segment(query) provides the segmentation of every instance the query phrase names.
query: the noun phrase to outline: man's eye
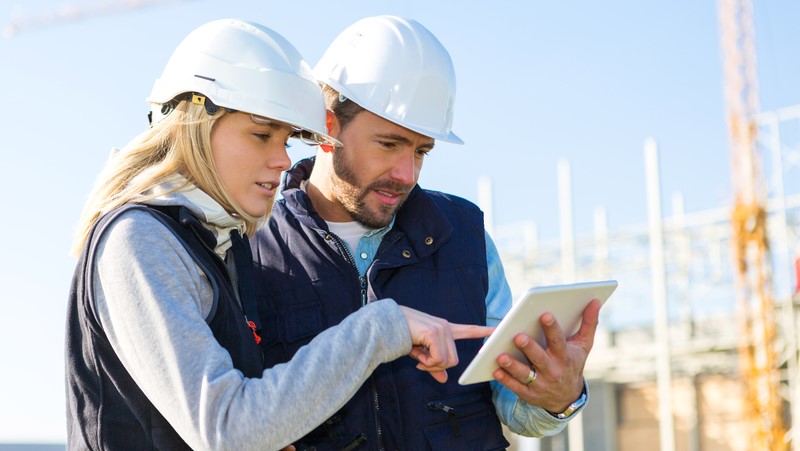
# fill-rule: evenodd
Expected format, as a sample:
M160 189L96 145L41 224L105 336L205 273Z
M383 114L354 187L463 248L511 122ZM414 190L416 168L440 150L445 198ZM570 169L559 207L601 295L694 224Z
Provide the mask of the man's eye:
M423 156L427 156L430 152L432 150L428 149L418 149L417 152L418 155Z
M265 143L268 142L271 137L271 135L267 133L256 133L253 135L257 137L256 138Z

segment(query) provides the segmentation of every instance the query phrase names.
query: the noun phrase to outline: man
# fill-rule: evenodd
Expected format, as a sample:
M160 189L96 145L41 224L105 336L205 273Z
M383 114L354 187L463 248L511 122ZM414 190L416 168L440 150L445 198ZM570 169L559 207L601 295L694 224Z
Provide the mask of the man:
M358 21L335 39L313 71L326 96L328 130L344 147L319 146L316 157L301 161L285 174L283 200L277 202L268 225L260 231L253 243L264 350L269 365L286 361L314 336L372 300L384 297L454 322L495 325L511 306L510 292L496 249L484 230L482 213L475 205L455 196L422 190L416 183L425 157L438 140L462 143L451 129L456 80L449 54L431 33L415 21L382 15ZM585 310L580 331L568 341L549 313L541 318L549 345L545 350L524 334L514 340L528 358L524 363L502 354L494 382L459 386L457 379L482 344L478 339L458 342L459 365L433 379L414 370L417 362L406 358L381 366L339 413L297 444L298 449L502 449L509 445L502 435L501 421L516 433L533 436L551 435L560 431L588 399L582 372L596 329L600 303L596 301ZM353 343L353 352L359 352L360 343ZM326 381L321 380L319 390L326 390Z

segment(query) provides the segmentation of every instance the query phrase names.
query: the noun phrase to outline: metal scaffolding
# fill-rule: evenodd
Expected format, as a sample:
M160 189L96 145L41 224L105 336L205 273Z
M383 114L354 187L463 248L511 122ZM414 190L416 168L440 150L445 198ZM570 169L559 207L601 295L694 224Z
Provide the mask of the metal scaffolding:
M731 207L695 212L684 212L682 194L673 195L670 214L660 219L660 195L649 195L650 222L609 231L605 209L598 207L595 211L595 232L585 236L573 236L571 224L562 224L561 237L540 241L534 221L494 227L493 236L503 259L508 279L514 293L520 293L530 286L612 278L620 280L620 287L601 313L601 327L586 370L587 377L619 383L651 381L672 376L695 376L699 374L740 374L741 364L738 355L737 293ZM786 176L797 172L800 161L800 109L800 105L758 114L759 137L757 144L768 158L766 164L768 196L765 212L768 216L767 234L771 243L772 287L776 302L776 369L780 377L779 393L787 409L790 427L786 436L794 451L800 450L800 398L798 364L800 309L797 293L800 249L800 182ZM646 160L651 161L648 185L658 176L655 142L649 140L645 145ZM662 446L675 446L663 437L674 434L670 416L661 414ZM560 193L560 212L571 211L571 194ZM672 408L668 399L661 403L668 413ZM492 189L484 179L480 190ZM657 300L660 296L664 299L662 313ZM570 184L559 182L561 191ZM491 195L483 193L481 199L491 199ZM659 283L659 271L663 271L663 282ZM658 333L656 327L659 320L663 322ZM561 161L558 173L565 172Z

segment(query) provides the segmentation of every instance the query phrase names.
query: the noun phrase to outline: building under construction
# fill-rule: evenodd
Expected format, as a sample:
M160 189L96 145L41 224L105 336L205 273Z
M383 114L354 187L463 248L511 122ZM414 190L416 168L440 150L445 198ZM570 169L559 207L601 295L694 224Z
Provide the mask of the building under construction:
M670 215L662 214L657 142L651 138L644 143L648 223L610 232L603 208L596 210L593 235L579 238L573 234L570 171L566 161L559 165L560 237L557 242L539 242L533 222L496 231L495 235L513 291L520 293L530 286L616 278L621 285L602 314L596 342L585 369L593 399L581 416L571 422L566 433L538 442L516 441L517 448L580 451L658 449L662 451L759 450L800 450L800 372L797 366L800 324L800 193L785 189L800 152L800 106L760 113L751 0L718 0L723 79L729 137L734 203L716 210L686 213L680 193L674 196ZM484 181L479 187L484 204L491 199L491 183ZM483 210L492 213L490 201Z
M747 339L742 314L757 320L755 299L747 301L751 308L744 311L739 299L742 289L736 255L737 239L731 205L708 211L685 212L681 194L673 195L670 209L661 208L656 141L645 141L649 222L610 231L604 209L596 208L593 234L574 237L571 219L570 168L565 161L559 166L560 238L539 241L533 221L493 229L513 292L518 295L531 286L616 278L621 285L601 312L601 325L585 371L592 399L580 419L559 436L538 441L515 440L516 449L588 451L653 449L691 451L785 449L800 450L800 378L798 374L798 346L800 327L800 298L797 278L800 259L800 192L785 193L784 178L796 176L800 152L800 105L757 115L758 133L756 149L769 167L768 200L765 204L769 258L772 323L760 326L772 331L772 340L763 343L775 356L769 382L774 394L780 420L774 430L758 430L764 420L747 396L756 365L746 358L747 345L755 347L753 339ZM775 434L779 442L754 444L757 437ZM491 199L491 182L483 181L481 199Z

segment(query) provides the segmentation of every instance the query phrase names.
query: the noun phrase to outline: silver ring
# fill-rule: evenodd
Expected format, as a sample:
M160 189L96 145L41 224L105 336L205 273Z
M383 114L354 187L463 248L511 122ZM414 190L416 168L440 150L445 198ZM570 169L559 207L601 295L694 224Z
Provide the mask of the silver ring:
M530 385L536 378L537 377L537 373L534 368L531 368L529 373L527 377L523 383L526 385Z

